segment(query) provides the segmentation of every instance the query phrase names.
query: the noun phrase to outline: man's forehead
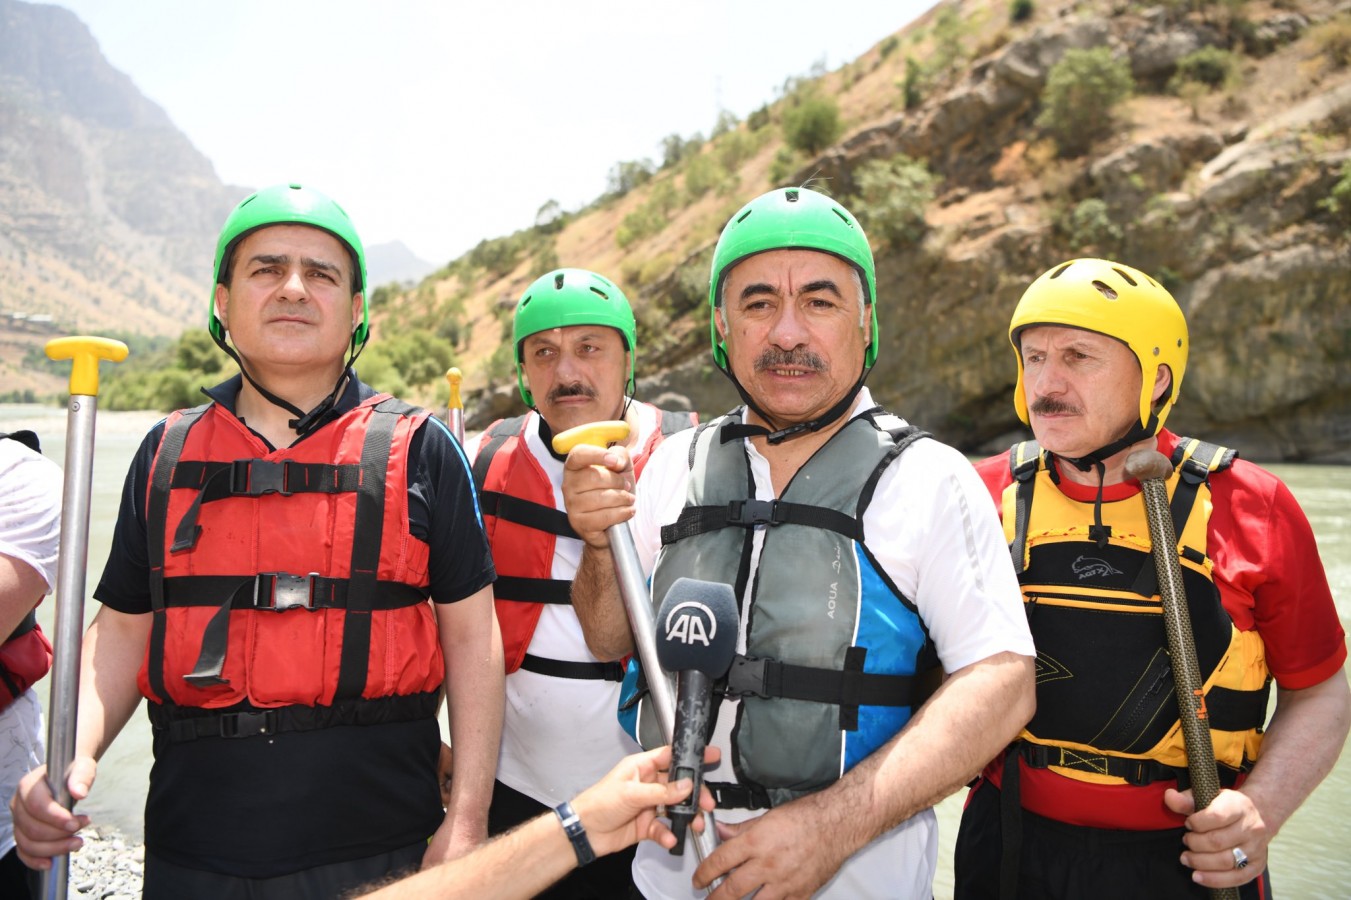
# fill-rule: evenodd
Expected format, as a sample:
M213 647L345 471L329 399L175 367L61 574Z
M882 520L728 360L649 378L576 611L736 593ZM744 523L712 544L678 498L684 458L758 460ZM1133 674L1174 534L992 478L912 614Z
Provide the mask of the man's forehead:
M600 340L612 337L617 340L622 338L621 333L613 327L590 323L586 324L562 326L534 333L523 339L525 344L555 344L573 342L581 340Z
M781 248L757 253L738 262L728 272L728 278L751 278L762 281L766 275L773 274L783 277L802 272L831 273L842 279L848 278L851 266L835 255L822 251L803 248Z
M1049 324L1028 326L1019 331L1020 346L1032 344L1043 346L1053 343L1060 345L1104 346L1117 345L1124 346L1124 342L1108 335L1074 326Z
M325 255L333 256L335 262L347 261L348 255L345 246L336 236L326 230L309 225L294 223L279 223L261 227L244 236L239 245L241 250L246 248L256 252L256 248L274 244L285 244L302 243L307 246L306 253L313 256L321 247L328 251Z

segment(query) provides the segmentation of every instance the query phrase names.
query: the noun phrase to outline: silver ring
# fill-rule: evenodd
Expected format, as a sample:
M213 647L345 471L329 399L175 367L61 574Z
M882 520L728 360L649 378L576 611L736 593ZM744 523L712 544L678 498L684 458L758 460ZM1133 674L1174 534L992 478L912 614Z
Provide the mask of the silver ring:
M1241 870L1249 865L1249 859L1242 849L1236 847L1232 849L1235 864L1235 868Z

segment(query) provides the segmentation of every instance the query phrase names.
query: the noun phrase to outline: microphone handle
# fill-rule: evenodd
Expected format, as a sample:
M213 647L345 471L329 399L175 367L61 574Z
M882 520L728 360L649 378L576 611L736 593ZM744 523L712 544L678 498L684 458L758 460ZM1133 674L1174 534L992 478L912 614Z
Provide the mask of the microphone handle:
M698 803L703 774L703 760L712 708L712 678L701 671L694 669L678 671L677 698L670 779L691 778L693 783L689 798L675 805L666 807L676 843L670 851L672 855L683 855L686 832L690 823L699 812Z

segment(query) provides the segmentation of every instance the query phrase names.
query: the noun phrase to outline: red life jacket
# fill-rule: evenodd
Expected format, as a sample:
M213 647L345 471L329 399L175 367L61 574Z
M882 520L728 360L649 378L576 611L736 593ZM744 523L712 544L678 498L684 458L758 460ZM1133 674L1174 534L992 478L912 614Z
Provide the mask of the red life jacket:
M52 664L52 646L36 621L35 611L31 611L0 645L0 712L4 711L25 691L49 672ZM9 434L0 434L0 439L13 439L37 452L41 452L36 434L30 431L22 431Z
M502 636L507 674L519 669L524 659L545 604L570 604L571 581L550 578L557 537L579 539L564 511L555 507L553 485L525 442L526 425L534 412L493 423L486 431L473 467L481 510L497 574L494 585L495 607ZM645 445L631 452L636 480L657 445L667 436L697 423L696 414L658 410L662 421Z
M22 622L0 646L0 712L4 711L27 689L47 674L51 667L53 657L51 645L36 621L35 613L31 611Z
M150 476L147 511L153 618L151 637L137 684L152 704L152 721L159 727L199 716L184 708L292 709L285 730L419 718L434 707L444 670L435 614L429 602L429 545L409 533L407 469L411 438L428 414L382 394L366 400L291 447L272 451L237 418L213 403L170 416ZM207 724L196 737L251 727L257 716L225 726ZM263 733L278 726L269 718L248 733Z

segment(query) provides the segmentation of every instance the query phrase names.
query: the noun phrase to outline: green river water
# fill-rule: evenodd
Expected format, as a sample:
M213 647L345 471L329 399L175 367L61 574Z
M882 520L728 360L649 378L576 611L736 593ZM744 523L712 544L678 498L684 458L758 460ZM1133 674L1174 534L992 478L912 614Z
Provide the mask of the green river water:
M1351 752L1344 752L1330 776L1280 833L1271 849L1272 882L1277 896L1286 900L1334 900L1351 896L1351 757ZM1343 628L1351 632L1351 467L1277 465L1269 467L1287 482L1310 518L1335 596ZM127 465L146 430L159 418L155 413L102 412L97 419L87 593L92 593L106 558ZM100 764L97 782L91 797L80 808L98 823L114 825L138 840L151 752L148 724L139 712ZM63 465L66 410L45 406L0 404L0 432L28 426L40 433L46 455ZM961 801L960 793L938 806L941 833L940 866L935 885L936 900L951 898L951 856ZM44 627L51 633L52 604L49 599L39 610ZM97 604L88 602L85 619L91 618ZM45 701L46 681L37 688Z

